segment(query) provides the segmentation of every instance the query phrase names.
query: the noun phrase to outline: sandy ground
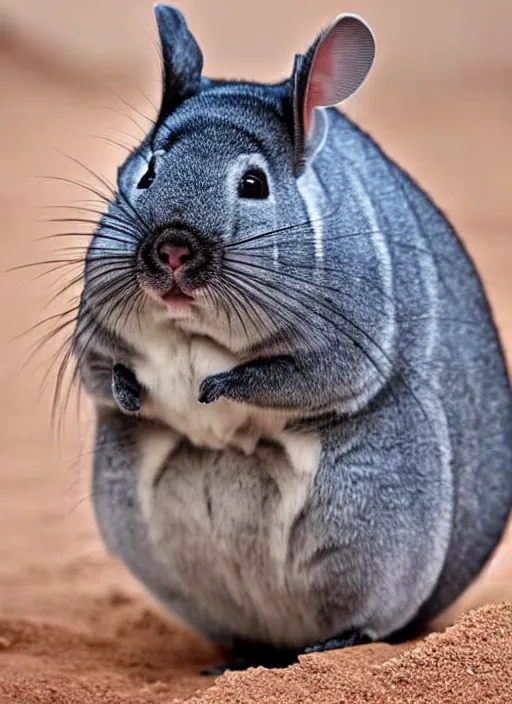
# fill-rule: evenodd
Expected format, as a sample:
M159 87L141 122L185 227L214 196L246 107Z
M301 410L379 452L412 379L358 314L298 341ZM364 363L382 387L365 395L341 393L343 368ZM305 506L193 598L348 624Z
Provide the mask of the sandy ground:
M50 427L50 392L44 385L44 375L50 367L55 344L37 351L33 348L46 329L36 329L20 339L13 339L64 304L58 301L42 312L61 276L59 270L40 279L36 270L0 275L0 306L2 403L0 409L0 703L181 702L197 695L193 702L452 702L511 702L512 606L503 606L472 613L446 633L403 648L375 645L327 656L308 657L287 672L254 672L226 675L205 695L200 692L213 684L197 672L217 657L215 649L158 611L122 567L106 555L96 535L89 504L88 470L90 461L87 414L78 415L70 403L61 434ZM482 271L508 351L512 353L512 234L512 139L512 76L473 77L463 84L426 86L377 84L350 104L350 110L432 193L452 218ZM58 182L33 177L50 174L92 181L92 177L54 150L65 151L112 178L121 153L90 137L94 133L127 141L138 132L124 105L116 102L121 114L102 109L113 103L103 94L65 89L4 61L0 65L1 96L0 115L0 258L2 269L52 256L50 243L37 238L66 228L38 222L49 214L42 205L72 203L85 195ZM505 544L491 571L440 625L448 623L462 609L488 601L512 600L512 542Z

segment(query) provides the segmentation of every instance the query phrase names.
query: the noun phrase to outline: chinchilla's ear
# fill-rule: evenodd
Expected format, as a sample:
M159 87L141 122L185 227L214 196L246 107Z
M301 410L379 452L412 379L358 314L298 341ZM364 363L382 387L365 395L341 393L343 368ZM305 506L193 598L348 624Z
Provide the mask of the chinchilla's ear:
M291 98L293 110L294 130L294 158L296 175L300 174L307 160L314 127L314 108L334 106L346 99L356 91L363 82L372 66L375 54L375 43L372 31L362 19L355 15L344 14L339 16L326 28L322 31L306 53L295 57L295 63L291 81Z
M167 5L157 4L154 8L157 22L161 45L163 64L163 93L160 111L162 117L173 111L181 102L199 91L203 61L202 53L196 41L188 29L185 19L180 11Z

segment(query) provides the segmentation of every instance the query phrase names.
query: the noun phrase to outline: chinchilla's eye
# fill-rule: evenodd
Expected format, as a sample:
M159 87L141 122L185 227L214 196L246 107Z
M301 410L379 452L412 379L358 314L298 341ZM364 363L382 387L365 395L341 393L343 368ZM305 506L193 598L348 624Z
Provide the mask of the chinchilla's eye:
M154 151L148 163L148 166L146 171L140 180L137 186L138 189L148 189L151 185L155 179L158 168L159 160L164 156L165 152L162 148Z
M140 180L137 186L138 189L146 189L150 187L154 180L156 175L156 169L155 171L156 163L156 156L152 155L149 161L148 166L146 171Z
M258 169L250 169L242 177L239 183L238 190L239 197L243 198L260 199L264 199L268 197L269 193L268 183L264 172Z

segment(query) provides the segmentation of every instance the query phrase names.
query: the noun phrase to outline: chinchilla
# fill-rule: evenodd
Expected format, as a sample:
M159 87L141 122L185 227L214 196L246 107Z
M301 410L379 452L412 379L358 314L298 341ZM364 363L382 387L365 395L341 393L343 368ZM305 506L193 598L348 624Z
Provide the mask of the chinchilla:
M84 388L93 401L97 425L93 486L95 512L103 540L160 603L198 631L233 651L225 666L287 665L301 652L416 634L471 583L498 544L512 503L512 413L511 390L497 333L480 279L453 228L425 192L364 133L334 107L361 85L375 57L372 31L357 16L339 15L295 61L291 77L274 86L203 78L201 52L180 11L161 5L155 7L164 65L162 104L153 128L120 168L117 188L89 246L85 262L85 283L72 346Z

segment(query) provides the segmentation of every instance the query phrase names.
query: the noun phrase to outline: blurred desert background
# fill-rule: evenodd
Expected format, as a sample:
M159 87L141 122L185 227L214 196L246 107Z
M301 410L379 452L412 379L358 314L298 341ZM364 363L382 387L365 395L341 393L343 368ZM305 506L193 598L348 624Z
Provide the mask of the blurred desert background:
M193 673L213 656L210 648L179 629L154 621L139 588L120 565L106 555L98 539L90 510L88 476L90 461L87 412L70 403L62 429L50 421L54 342L38 351L34 346L50 328L44 326L22 335L43 318L59 311L65 303L49 300L62 283L63 269L39 278L43 270L6 271L21 264L59 258L59 240L40 239L51 233L88 230L83 225L46 223L47 217L69 217L73 210L60 211L53 206L74 206L88 194L58 179L73 179L97 186L93 176L69 157L113 181L124 151L109 139L133 146L146 130L158 104L160 71L156 31L151 0L0 0L0 392L0 618L8 632L10 622L36 646L22 654L22 675L9 658L10 635L0 631L0 671L19 678L20 701L62 701L56 692L54 698L30 698L22 686L28 676L40 682L45 668L64 680L77 676L76 664L64 664L77 632L104 645L82 651L84 666L98 669L117 639L128 638L116 655L119 671L102 675L88 701L109 701L106 692L123 686L132 676L147 684L138 701L173 701L166 687L176 671L184 673L174 697L188 696L207 685ZM476 261L485 282L510 360L512 353L512 8L511 0L337 0L260 0L256 4L231 0L176 1L205 53L205 75L277 81L290 73L294 54L305 50L320 28L339 12L358 12L372 25L377 38L377 60L373 71L361 91L343 108L376 138L433 196L452 221ZM512 547L504 547L489 570L454 611L491 600L512 599ZM30 622L49 624L52 648L64 665L52 660L30 629Z

